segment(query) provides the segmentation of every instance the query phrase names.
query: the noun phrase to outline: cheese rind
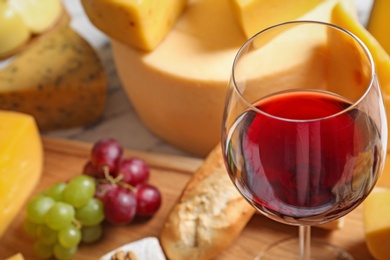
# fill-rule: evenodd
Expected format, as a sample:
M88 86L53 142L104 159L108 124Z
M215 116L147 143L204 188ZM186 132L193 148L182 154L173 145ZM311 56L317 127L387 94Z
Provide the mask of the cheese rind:
M34 116L40 129L44 131L81 126L91 123L99 117L104 110L106 95L106 74L98 56L90 44L68 26L62 26L38 41L25 51L16 56L8 66L0 71L0 109L18 111L30 114Z
M390 243L390 190L379 190L371 193L363 203L363 219L365 235L366 239L366 243L370 252L376 259L381 260L390 259L390 249L389 251Z
M153 50L163 39L175 23L186 5L187 0L166 0L162 1L148 0L139 1L133 0L129 1L109 0L82 0L81 2L91 22L99 29L110 37L129 46L136 47L148 51Z
M42 173L43 161L43 150L39 132L33 117L21 113L5 111L0 111L0 204L0 236L1 236L21 209L30 194L35 187Z

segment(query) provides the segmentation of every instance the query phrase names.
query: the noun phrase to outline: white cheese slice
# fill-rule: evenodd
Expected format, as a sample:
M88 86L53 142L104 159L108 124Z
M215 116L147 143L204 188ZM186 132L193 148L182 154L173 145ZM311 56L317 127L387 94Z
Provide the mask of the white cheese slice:
M101 260L111 260L111 257L117 252L122 251L126 253L130 251L134 253L137 257L137 259L144 260L167 260L160 245L159 240L155 237L147 237L142 239L126 244L110 252L101 257Z

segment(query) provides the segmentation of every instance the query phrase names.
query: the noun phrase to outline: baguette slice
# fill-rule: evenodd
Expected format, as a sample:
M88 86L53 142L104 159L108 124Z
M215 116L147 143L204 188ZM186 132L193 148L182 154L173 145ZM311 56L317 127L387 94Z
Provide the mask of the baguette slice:
M160 241L167 258L171 260L182 259L190 260L193 259L199 260L210 259L216 256L231 244L234 239L239 236L242 230L255 212L255 210L238 192L232 183L225 169L220 146L217 146L208 156L203 164L195 173L184 189L181 195L168 216L165 223L160 237Z

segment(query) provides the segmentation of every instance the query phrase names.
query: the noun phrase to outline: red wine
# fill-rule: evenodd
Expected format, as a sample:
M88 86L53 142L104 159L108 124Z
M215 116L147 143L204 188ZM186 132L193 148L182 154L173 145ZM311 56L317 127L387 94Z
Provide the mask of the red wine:
M260 111L248 110L237 120L226 136L226 143L224 143L224 155L229 174L239 190L255 207L272 218L284 222L293 223L298 221L306 224L326 222L344 215L361 203L370 191L377 179L378 165L382 158L380 134L368 115L360 110L351 107L351 103L344 99L324 92L312 91L295 91L282 93L264 99L254 104Z

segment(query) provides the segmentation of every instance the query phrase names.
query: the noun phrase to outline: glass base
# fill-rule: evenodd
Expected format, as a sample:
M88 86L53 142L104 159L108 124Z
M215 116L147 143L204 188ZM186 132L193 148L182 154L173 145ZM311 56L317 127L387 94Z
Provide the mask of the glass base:
M282 259L291 260L304 260L300 258L299 243L299 238L290 238L276 243L265 249L260 255L255 258L255 260L278 260ZM335 246L324 241L318 240L313 238L311 241L310 254L310 260L353 260L353 257L347 252L342 249Z

